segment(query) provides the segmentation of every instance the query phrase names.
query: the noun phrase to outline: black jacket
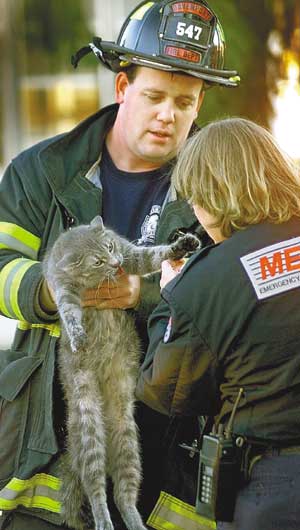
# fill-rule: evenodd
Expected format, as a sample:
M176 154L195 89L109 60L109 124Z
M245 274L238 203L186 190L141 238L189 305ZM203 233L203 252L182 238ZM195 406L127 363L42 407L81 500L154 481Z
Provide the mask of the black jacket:
M300 251L299 220L293 219L286 223L278 225L267 223L256 225L235 233L232 237L217 245L212 245L197 253L186 265L182 273L164 288L162 294L164 300L153 313L149 324L150 346L141 370L136 396L148 405L163 413L171 415L189 415L200 414L217 416L217 422L226 423L240 387L244 390L234 423L234 431L256 438L279 441L300 441L300 309Z

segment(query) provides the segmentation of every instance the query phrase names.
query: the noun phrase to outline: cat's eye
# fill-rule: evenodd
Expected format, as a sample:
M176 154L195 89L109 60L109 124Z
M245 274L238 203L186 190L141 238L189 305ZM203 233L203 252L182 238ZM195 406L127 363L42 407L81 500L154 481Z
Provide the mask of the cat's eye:
M110 242L108 246L109 253L110 251L111 253L114 249L114 245L113 242Z
M96 258L94 261L94 266L97 266L95 267L103 265L103 261L99 258Z

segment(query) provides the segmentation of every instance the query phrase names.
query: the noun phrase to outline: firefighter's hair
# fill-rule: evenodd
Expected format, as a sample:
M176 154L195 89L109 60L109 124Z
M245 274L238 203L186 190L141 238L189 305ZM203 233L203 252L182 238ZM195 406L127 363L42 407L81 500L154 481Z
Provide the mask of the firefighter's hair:
M173 173L173 181L178 192L192 204L197 205L213 215L216 221L212 227L218 227L224 237L228 237L235 231L266 220L275 223L282 223L294 216L300 217L300 172L298 167L278 145L272 134L265 128L249 120L241 118L227 118L208 124L188 140L182 149Z

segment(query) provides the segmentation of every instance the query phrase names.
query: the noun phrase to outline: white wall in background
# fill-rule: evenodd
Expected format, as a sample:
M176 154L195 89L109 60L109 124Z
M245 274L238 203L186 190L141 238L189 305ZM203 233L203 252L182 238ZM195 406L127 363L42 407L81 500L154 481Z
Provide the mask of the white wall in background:
M17 323L15 320L13 320L0 316L0 349L8 349L10 346L12 342L14 335Z

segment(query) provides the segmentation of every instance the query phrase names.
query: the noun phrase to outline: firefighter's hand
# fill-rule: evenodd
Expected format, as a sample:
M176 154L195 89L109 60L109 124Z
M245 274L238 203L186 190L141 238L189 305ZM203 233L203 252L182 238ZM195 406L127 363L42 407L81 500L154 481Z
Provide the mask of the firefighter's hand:
M110 309L114 308L125 309L137 307L140 297L140 277L135 275L130 275L123 273L116 277L116 281L103 282L100 287L92 289L86 289L81 295L81 303L82 307L94 307L98 309Z
M185 263L185 259L181 259L177 260L167 260L163 261L162 266L162 272L161 276L160 285L161 289L169 282L177 276Z

